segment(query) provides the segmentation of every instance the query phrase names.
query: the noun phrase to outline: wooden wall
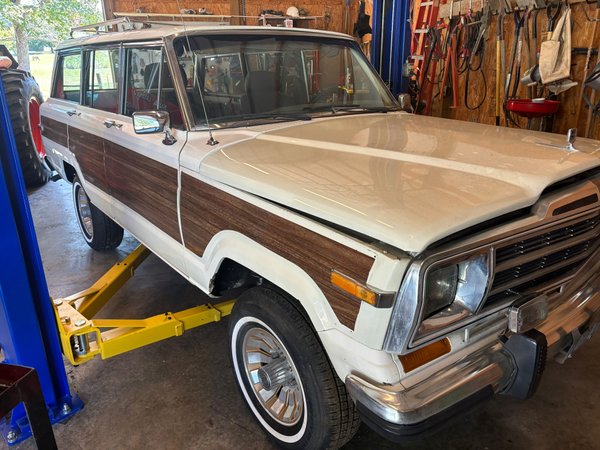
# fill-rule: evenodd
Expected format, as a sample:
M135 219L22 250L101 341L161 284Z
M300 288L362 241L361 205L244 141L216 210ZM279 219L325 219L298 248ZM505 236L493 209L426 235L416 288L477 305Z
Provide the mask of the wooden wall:
M300 2L257 0L246 0L246 16L258 16L262 10L268 9L285 12L289 6L294 5L307 11L309 15L320 17L315 21L308 21L310 28L326 29L332 31L351 33L358 14L358 0L350 1L348 30L344 30L342 24L345 4L345 0L304 0ZM236 1L203 1L179 0L179 4L174 0L103 0L105 11L107 18L112 18L112 12L118 12L122 13L133 12L142 7L146 13L167 13L171 14L178 13L180 9L197 9L205 7L216 15L224 15L237 14ZM246 25L257 25L259 21L255 19L247 18ZM326 15L330 17L329 21L323 19Z
M493 16L485 46L484 71L487 81L487 90L484 89L481 72L472 72L470 79L470 101L471 105L477 105L484 95L488 96L480 110L470 111L464 106L465 74L459 76L459 94L460 106L456 109L450 108L452 101L450 92L445 99L438 97L434 102L434 114L461 120L490 124L494 124L495 120L496 34L498 16ZM572 62L572 79L580 84L559 95L558 99L561 103L559 113L554 117L553 132L564 134L569 128L577 127L580 135L584 134L589 111L580 99L586 56L585 55L573 55ZM587 48L592 44L595 50L600 47L600 28L593 43L591 41L595 25L586 20L583 8L588 8L587 4L572 4L572 14L573 22L572 43L573 47ZM504 19L507 61L510 56L510 52L514 37L514 21L511 14ZM547 17L546 12L542 10L538 16L538 48L547 29ZM592 122L590 136L600 140L600 117ZM521 98L527 98L527 90L521 83L517 95ZM592 70L598 60L596 56L592 56L590 64ZM524 57L523 59L521 74L527 69ZM519 120L521 126L526 126L526 119ZM592 7L590 14L595 15L595 8ZM593 92L588 88L588 93ZM577 119L579 109L579 121ZM596 98L598 102L599 93Z

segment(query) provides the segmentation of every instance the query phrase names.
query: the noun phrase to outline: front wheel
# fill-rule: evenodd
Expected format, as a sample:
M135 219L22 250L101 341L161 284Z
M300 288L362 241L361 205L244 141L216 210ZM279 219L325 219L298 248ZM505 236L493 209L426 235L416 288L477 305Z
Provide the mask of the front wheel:
M123 238L123 228L121 227L101 211L91 202L78 177L75 175L72 185L73 198L75 210L81 232L87 244L92 248L99 251L113 249L119 246Z
M355 407L344 386L333 370L315 333L303 316L289 300L274 290L266 287L257 287L245 292L237 301L230 318L229 341L233 366L238 385L250 409L263 429L279 446L289 449L333 449L341 447L353 437L360 423Z

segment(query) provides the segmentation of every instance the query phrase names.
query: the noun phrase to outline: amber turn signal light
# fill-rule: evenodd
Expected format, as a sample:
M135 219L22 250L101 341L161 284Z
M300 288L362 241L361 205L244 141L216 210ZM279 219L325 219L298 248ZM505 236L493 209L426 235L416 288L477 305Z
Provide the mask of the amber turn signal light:
M353 296L374 306L376 306L379 295L373 291L350 278L335 271L332 271L330 279L331 283L337 287Z
M400 355L399 358L405 373L407 373L432 361L450 352L451 350L451 345L449 339L446 338L435 342L415 351L405 355Z

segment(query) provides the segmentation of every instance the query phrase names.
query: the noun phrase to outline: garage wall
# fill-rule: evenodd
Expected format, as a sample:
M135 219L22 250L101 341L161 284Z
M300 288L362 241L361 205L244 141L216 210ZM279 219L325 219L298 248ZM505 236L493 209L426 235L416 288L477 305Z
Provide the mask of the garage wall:
M348 26L345 31L343 25L343 18L346 0L307 0L301 3L295 3L287 1L246 0L246 16L258 16L262 10L267 9L285 12L289 6L293 4L299 8L304 8L310 16L318 16L317 21L307 21L309 28L318 28L333 31L351 33L358 14L358 0L350 1ZM108 19L113 18L112 13L117 12L123 13L134 12L139 8L143 8L146 13L178 13L180 9L197 9L205 7L216 15L237 15L237 1L225 1L203 2L184 0L180 0L179 7L177 1L171 0L158 1L152 0L103 0L106 15ZM247 18L247 25L257 25L259 21L255 19ZM330 21L326 20L324 16L330 16Z
M484 65L484 71L487 82L487 89L484 89L481 72L472 72L469 83L470 105L477 105L483 97L487 96L483 105L478 111L470 111L464 106L465 74L459 76L459 93L460 107L455 109L450 108L452 101L450 92L444 100L439 96L434 101L433 115L480 123L495 124L496 33L498 16L493 16L486 42ZM585 55L572 55L572 80L577 81L579 85L560 95L558 99L561 103L559 113L555 116L552 131L556 133L566 133L569 128L578 127L579 135L583 136L589 112L580 96L586 59ZM589 48L595 25L586 20L583 9L587 5L579 3L572 5L573 26L572 31L572 47ZM514 38L514 21L512 16L505 16L504 23L507 57L507 62ZM547 29L547 16L545 10L541 10L538 17L538 30L541 36ZM600 140L600 117L591 124L590 136ZM518 98L528 98L526 89L521 83L518 92ZM593 43L593 48L598 49L600 45L600 28ZM521 75L527 70L525 59L525 53L523 53ZM595 65L598 57L592 56L590 72ZM521 127L526 127L526 119L519 119ZM538 36L538 49L541 42L540 36ZM591 15L596 10L592 6ZM467 2L463 2L463 10ZM438 89L434 88L434 96ZM592 92L589 88L588 93Z

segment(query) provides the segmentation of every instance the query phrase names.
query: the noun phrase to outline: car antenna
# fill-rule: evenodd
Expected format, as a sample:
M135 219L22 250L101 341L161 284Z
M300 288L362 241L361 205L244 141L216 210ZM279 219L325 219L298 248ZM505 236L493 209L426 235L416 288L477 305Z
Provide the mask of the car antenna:
M212 146L219 144L219 142L213 136L204 100L201 86L198 86L201 102L204 114L209 136L209 138L206 144ZM184 35L186 39L189 51L191 52L191 46L186 27L185 22L181 13L180 15L181 23L184 31ZM182 10L180 6L179 0L177 0L177 6L180 13Z

